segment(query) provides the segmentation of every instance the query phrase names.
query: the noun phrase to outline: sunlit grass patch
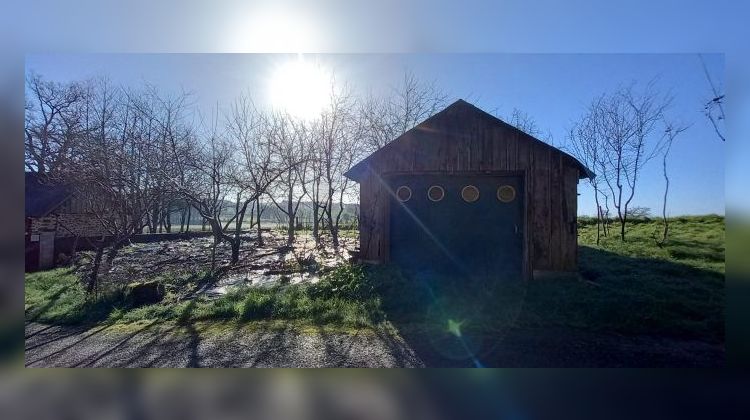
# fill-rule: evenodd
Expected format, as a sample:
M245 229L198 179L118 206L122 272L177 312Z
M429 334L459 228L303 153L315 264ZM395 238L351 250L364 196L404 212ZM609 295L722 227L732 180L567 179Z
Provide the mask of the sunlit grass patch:
M61 268L37 273L27 274L25 281L25 316L27 320L42 322L65 324L76 324L90 322L98 322L108 319L111 315L123 301L123 294L121 290L112 290L101 293L96 297L87 297L82 283L76 274L70 270Z
M357 272L357 268L347 267L334 270L320 285L294 285L270 287L246 287L238 288L218 298L209 298L202 296L185 299L174 289L180 284L191 287L194 280L172 279L165 275L161 280L171 285L164 299L160 302L143 306L133 307L122 290L112 290L97 296L86 296L81 280L69 270L60 269L26 275L26 296L25 303L27 320L60 324L78 324L104 322L113 323L136 323L145 321L174 322L182 325L207 321L235 321L239 323L254 321L286 321L312 325L336 325L353 328L371 326L378 322L381 317L378 297L360 295L355 282L363 280L362 276L347 280L345 287L340 287L341 273Z

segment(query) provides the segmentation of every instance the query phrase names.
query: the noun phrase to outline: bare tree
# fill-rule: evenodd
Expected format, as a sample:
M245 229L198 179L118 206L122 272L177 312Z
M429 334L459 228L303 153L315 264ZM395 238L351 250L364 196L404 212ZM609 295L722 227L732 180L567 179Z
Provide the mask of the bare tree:
M289 167L278 159L278 150L273 132L270 127L271 120L269 116L262 113L256 108L249 94L246 93L237 98L233 104L227 118L227 132L237 152L235 156L236 168L232 181L236 190L236 200L235 213L229 220L236 222L233 236L225 235L225 239L232 244L232 262L236 264L238 260L241 238L240 234L248 207L251 209L251 227L255 225L257 232L257 244L262 247L263 243L261 227L261 217L264 209L260 198L267 193L269 188ZM252 219L253 212L256 218L254 223Z
M665 110L671 103L671 97L658 94L651 81L642 92L637 92L633 86L621 89L613 94L603 96L595 101L596 113L596 130L604 151L599 167L599 172L610 192L620 225L620 238L625 241L628 209L635 195L641 172L646 163L656 155L659 144L652 139L656 125L662 118Z
M339 227L344 207L344 200L352 185L343 173L350 168L358 155L357 140L363 131L361 121L355 113L357 103L348 91L344 89L340 92L332 92L330 103L327 109L322 113L317 128L313 135L317 136L318 157L321 171L321 183L326 192L323 210L327 227L331 235L333 245L337 250L339 246Z
M196 134L202 139L186 138L184 142L171 144L171 160L177 169L178 176L171 176L163 170L162 174L170 181L170 188L188 200L191 204L210 227L213 235L213 245L211 249L211 271L216 269L216 248L225 239L222 221L222 212L228 208L228 201L233 185L232 180L235 169L232 157L234 149L221 130L218 124L219 113L217 109L213 114L211 120L207 125L205 121L201 122L202 131Z
M445 107L449 98L448 94L433 81L429 82L419 80L412 71L406 70L400 85L393 88L390 94L383 97L378 97L371 94L359 103L359 110L364 128L362 139L366 152L371 153L384 146L421 122Z
M26 113L25 118L25 165L27 170L43 174L53 174L74 160L81 137L85 134L83 123L86 88L84 83L73 82L69 83L58 83L45 80L38 74L32 74L27 77Z
M152 128L137 110L131 96L125 94L123 89L112 86L105 78L90 85L86 97L84 125L86 134L79 143L81 152L76 164L67 167L62 176L77 192L77 196L85 199L87 211L101 223L103 235L97 245L91 272L87 284L87 292L97 291L98 277L108 236L110 247L105 263L110 264L120 247L129 242L130 238L142 228L147 211L158 198L157 191L146 186L142 181L142 171L153 172L157 164L146 151L151 147L149 134Z
M323 132L319 121L314 121L310 128L312 135L308 136L308 142L307 147L310 152L309 156L310 160L308 166L309 174L307 177L307 184L305 188L311 202L312 235L317 248L321 246L322 242L320 233L324 211L326 207L326 199L322 189L322 184L324 171L324 167L321 150L318 146L322 141L322 136L318 134Z
M287 231L287 245L292 246L294 242L298 210L303 199L307 194L306 188L309 171L311 153L307 143L308 131L304 121L296 120L288 114L277 112L271 115L270 134L280 168L285 168L283 173L277 179L273 187L267 195L280 212L286 217ZM277 200L276 194L280 195Z
M183 91L178 94L164 94L152 85L146 84L141 90L125 90L129 101L147 129L143 136L146 147L141 158L150 162L155 170L143 170L138 173L139 180L145 188L153 190L157 196L148 211L146 225L150 233L166 231L171 233L171 215L179 205L183 210L183 218L189 203L181 198L176 191L169 188L171 178L183 179L185 175L172 160L173 152L182 145L188 142L189 137L194 136L192 124L186 119L191 105L191 94Z
M584 116L570 129L569 136L569 141L571 145L573 154L586 166L590 168L596 168L601 166L603 156L603 145L597 135L596 123L598 107L596 103L591 105ZM600 237L603 230L606 237L606 230L605 215L600 204L601 186L598 178L595 176L589 179L589 183L593 187L597 217L597 235L596 240L597 246L600 242Z
M162 98L151 86L144 89L127 89L113 85L106 78L65 84L44 81L40 76L31 75L28 80L27 114L25 121L26 153L26 169L38 172L49 182L68 185L91 217L99 222L100 238L94 246L96 250L86 288L89 293L97 291L99 273L102 263L111 263L119 248L129 241L133 234L141 232L144 226L149 224L149 212L156 206L161 206L159 214L165 227L169 228L168 213L171 198L163 187L164 175L175 176L169 171L172 166L166 156L168 149L167 145L190 131L180 117L185 108L184 97L176 97L173 102L157 101ZM106 261L104 255L106 246L110 247Z
M661 147L662 163L662 171L665 182L665 186L663 198L662 210L663 228L661 240L656 242L662 247L668 241L669 223L667 215L667 203L670 181L668 174L667 161L674 142L678 135L687 130L689 126L676 124L671 122L665 122L665 129Z
M517 108L514 108L508 120L509 124L530 135L546 142L546 143L553 144L553 138L550 131L544 132L542 130L538 125L535 119L525 112Z

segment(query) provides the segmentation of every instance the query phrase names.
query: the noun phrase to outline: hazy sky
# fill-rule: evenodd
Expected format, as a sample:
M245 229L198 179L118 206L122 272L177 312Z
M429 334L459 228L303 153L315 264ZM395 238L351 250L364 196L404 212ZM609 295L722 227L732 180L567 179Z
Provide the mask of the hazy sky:
M724 213L724 147L701 112L703 103L711 96L698 54L553 54L422 54L356 55L304 55L305 60L315 61L335 74L336 80L362 91L386 91L399 83L405 69L409 69L422 79L435 81L454 98L463 98L488 111L507 116L515 107L528 113L544 131L551 131L555 146L565 146L567 130L593 97L632 82L643 84L658 76L658 88L675 96L669 116L693 126L677 140L670 159L671 179L670 214ZM105 75L117 84L134 85L147 81L167 91L184 89L192 91L200 109L208 110L215 105L226 106L241 90L249 90L259 102L268 102L269 85L279 67L296 57L292 55L256 54L46 54L26 56L26 68L51 79L62 81ZM635 205L650 207L656 214L660 208L663 184L659 162L653 161L644 173L634 200ZM711 74L719 85L723 85L724 63L722 55L703 55ZM579 214L594 213L593 197L587 183L583 180L580 186Z

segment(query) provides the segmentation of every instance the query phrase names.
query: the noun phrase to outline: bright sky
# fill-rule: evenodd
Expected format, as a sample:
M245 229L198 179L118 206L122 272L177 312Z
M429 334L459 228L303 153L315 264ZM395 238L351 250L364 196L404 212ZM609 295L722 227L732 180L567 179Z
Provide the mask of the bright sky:
M356 90L382 92L399 83L405 69L411 69L420 79L437 81L453 98L463 98L488 111L506 115L516 107L528 113L544 131L551 131L556 146L564 145L566 131L593 97L633 81L644 83L658 76L658 86L675 97L670 116L693 125L675 144L670 160L671 182L669 207L672 215L689 214L724 213L724 147L701 112L703 103L710 97L710 91L697 54L552 54L392 54L383 55L304 55L305 72L332 72L339 83L347 82ZM260 103L274 104L272 92L283 92L279 74L294 74L297 68L288 64L300 58L296 55L266 54L55 54L27 56L26 67L50 79L65 81L106 74L115 83L134 85L146 80L167 91L185 89L193 92L200 108L207 111L217 104L225 106L242 90L249 90ZM663 181L658 163L654 161L645 172L634 201L635 205L650 207L655 214L660 210ZM724 71L724 56L708 54L704 58L715 82L722 86ZM593 196L584 180L580 186L579 214L594 213ZM316 73L314 81L325 77Z

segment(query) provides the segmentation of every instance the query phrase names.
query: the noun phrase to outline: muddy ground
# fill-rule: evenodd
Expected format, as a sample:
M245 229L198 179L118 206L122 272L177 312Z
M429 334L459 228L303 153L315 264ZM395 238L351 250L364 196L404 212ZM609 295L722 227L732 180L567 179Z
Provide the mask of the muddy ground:
M243 234L239 262L231 265L231 249L228 243L218 244L216 251L216 276L197 292L209 296L218 296L226 293L233 288L244 285L265 286L280 284L315 283L325 271L351 259L358 244L357 238L350 236L342 236L338 251L330 243L330 238L324 238L322 247L317 247L309 231L298 232L294 247L286 247L286 233L277 229L262 231L264 245L258 246L257 232L247 232ZM99 281L102 286L118 286L170 276L175 277L204 276L211 268L211 249L214 239L208 235L183 239L174 239L143 243L132 243L121 248L111 260L105 259L101 268ZM89 273L94 254L92 250L78 253L72 264L82 274Z

